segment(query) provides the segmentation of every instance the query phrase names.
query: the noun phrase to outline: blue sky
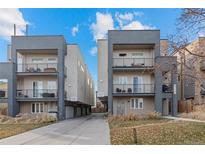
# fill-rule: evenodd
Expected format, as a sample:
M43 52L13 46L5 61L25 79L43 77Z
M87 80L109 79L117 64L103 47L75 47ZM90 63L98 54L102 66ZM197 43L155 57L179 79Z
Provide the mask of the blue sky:
M9 10L0 10L0 61L6 61L6 49L9 39L8 35L12 34L13 22L15 22L20 25L24 25L25 23L29 23L29 35L51 35L60 34L64 35L68 43L77 43L80 47L82 54L87 65L92 75L94 80L97 81L97 67L96 38L106 38L106 33L107 29L160 29L161 33L161 38L166 38L170 34L175 32L176 20L180 13L181 9L15 9L11 11ZM24 33L25 28L19 28L19 34ZM5 17L9 14L9 17L5 21ZM6 25L2 29L1 25ZM15 19L14 21L9 19Z

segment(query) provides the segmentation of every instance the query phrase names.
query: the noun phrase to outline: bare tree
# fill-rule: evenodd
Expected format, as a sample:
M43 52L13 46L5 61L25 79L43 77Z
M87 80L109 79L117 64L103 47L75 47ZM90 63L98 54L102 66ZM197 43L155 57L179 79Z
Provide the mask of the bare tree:
M201 61L205 59L205 43L204 46L195 46L193 45L193 41L199 36L203 34L205 34L205 9L191 8L187 8L189 9L182 9L181 15L180 16L177 20L177 30L176 34L170 35L169 38L169 52L180 57L180 59L178 62L181 71L177 73L179 73L181 84L181 101L185 100L184 99L184 86L185 82L183 81L188 78L197 82L201 85L205 85L205 76L202 76L199 67ZM194 46L193 48L191 47Z

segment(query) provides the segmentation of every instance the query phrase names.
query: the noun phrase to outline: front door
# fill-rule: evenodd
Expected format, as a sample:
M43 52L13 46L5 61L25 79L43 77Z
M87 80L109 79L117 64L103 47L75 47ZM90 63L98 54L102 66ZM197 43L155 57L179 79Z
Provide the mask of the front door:
M40 98L42 97L43 89L43 82L41 81L34 81L32 87L33 85L33 97Z

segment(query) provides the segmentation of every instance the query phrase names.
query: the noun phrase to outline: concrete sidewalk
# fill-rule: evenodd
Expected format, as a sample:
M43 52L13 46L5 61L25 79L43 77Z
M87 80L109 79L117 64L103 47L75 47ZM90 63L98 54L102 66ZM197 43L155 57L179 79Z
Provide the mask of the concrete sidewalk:
M48 145L52 144L63 145L104 145L110 144L109 128L108 124L104 118L103 115L96 114L90 116L72 119L63 121L40 128L26 132L25 133L14 136L0 140L0 144L13 144L17 145L22 144L27 144L31 145L35 144L40 145Z
M163 116L163 118L175 120L184 121L194 122L198 122L205 123L205 121L198 120L194 119L183 118L170 116Z

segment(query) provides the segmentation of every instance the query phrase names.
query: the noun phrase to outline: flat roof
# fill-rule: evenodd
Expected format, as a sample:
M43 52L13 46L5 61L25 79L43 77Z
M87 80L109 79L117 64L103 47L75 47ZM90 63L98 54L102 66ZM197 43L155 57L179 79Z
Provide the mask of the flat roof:
M161 31L159 29L155 29L151 30L152 29L143 30L139 30L135 29L137 30L107 30L110 31Z

